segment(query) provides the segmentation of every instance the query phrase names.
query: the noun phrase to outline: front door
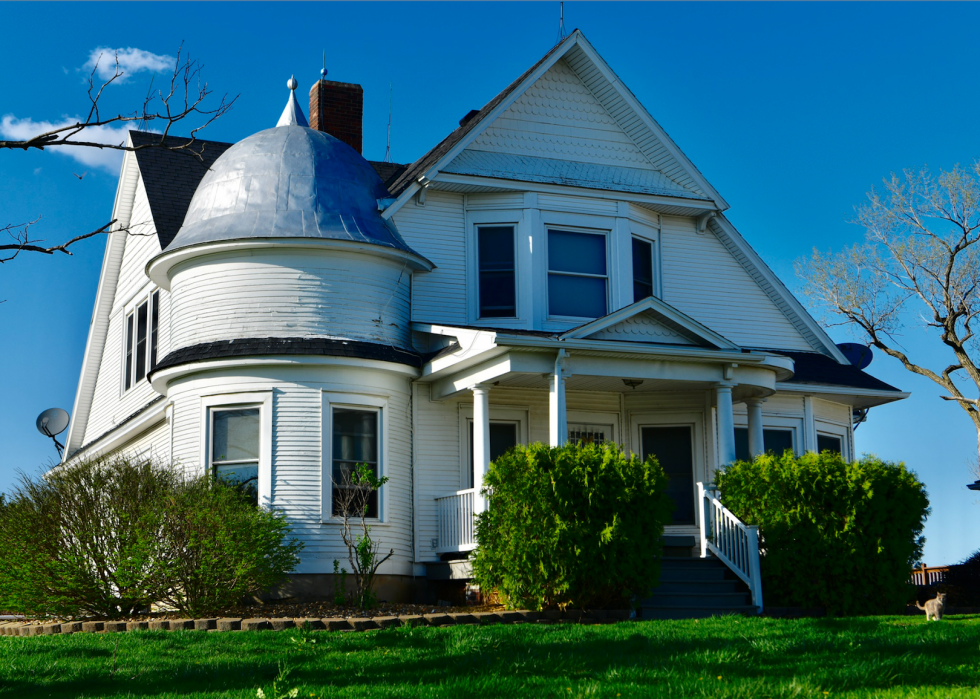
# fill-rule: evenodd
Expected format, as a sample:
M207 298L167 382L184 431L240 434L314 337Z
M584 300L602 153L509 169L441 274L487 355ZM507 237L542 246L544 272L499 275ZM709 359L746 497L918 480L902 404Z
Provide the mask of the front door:
M693 430L691 425L673 426L645 426L640 428L642 456L644 460L651 454L655 455L669 480L667 490L668 494L675 503L672 525L695 525Z

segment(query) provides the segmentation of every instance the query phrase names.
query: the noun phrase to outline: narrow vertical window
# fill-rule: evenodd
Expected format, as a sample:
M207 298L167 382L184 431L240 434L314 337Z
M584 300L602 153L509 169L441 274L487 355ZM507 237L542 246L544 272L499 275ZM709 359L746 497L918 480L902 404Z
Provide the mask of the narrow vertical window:
M479 308L479 318L504 317L516 317L516 289L514 228L510 226L478 227Z
M332 477L333 481L332 496L332 512L335 516L343 514L343 491L358 487L351 484L351 474L363 463L377 476L379 472L379 411L334 408L332 418ZM374 518L379 517L378 491L371 492L367 506L367 517ZM361 513L349 513L356 517Z
M583 233L557 230L548 230L548 297L549 315L594 318L603 317L607 312L607 281L606 238L604 234Z
M148 322L148 303L143 303L137 308L136 315L135 365L135 373L134 382L138 382L144 378L146 374L146 353Z
M159 325L159 291L152 293L150 305L150 356L149 367L151 371L155 368L157 361L158 333Z
M633 237L632 244L633 288L634 302L654 295L653 272L653 247L652 242Z
M247 491L249 496L258 504L258 478L260 427L260 410L256 408L229 410L216 410L212 411L211 465L214 476L238 486Z
M134 330L134 316L131 314L126 317L126 352L125 375L125 388L129 389L132 385L133 352Z

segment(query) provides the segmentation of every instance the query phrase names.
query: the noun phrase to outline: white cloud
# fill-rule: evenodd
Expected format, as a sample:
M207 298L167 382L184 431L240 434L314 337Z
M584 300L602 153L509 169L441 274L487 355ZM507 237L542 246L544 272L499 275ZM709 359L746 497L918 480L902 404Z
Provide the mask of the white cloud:
M34 169L33 174L36 176L40 174L42 170L42 168L40 167L38 167Z
M112 78L115 73L115 60L118 55L119 69L124 75L116 81L123 82L133 75L146 71L151 72L172 71L175 63L175 58L168 55L159 55L137 48L119 48L97 47L90 52L88 59L81 69L89 73L95 68L97 77L104 81Z
M124 152L118 150L76 146L47 147L46 152L54 152L68 156L89 167L101 168L113 174L118 174ZM77 123L81 119L65 117L61 122L34 121L30 118L20 119L11 114L6 114L0 120L0 135L9 140L26 140L35 135ZM70 140L117 145L125 143L128 131L134 128L128 122L117 127L107 126L88 127Z

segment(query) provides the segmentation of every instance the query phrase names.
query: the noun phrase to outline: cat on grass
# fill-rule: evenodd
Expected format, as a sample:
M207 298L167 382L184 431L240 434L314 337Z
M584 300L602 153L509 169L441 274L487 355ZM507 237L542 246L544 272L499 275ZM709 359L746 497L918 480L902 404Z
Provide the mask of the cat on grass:
M927 601L924 606L920 604L916 600L916 606L920 609L925 611L927 620L941 620L944 612L947 595L945 592L938 592L936 598Z

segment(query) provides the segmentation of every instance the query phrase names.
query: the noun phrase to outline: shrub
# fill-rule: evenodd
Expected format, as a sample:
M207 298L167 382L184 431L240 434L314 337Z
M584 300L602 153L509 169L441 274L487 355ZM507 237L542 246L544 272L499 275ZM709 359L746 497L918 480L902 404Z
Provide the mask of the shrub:
M600 607L628 602L631 596L654 587L659 577L662 532L673 506L666 492L667 478L654 457L644 461L625 455L615 446L569 444L555 449L539 443L515 448L492 463L484 483L491 492L489 510L477 517L477 536L480 543L473 561L473 575L485 593L495 589L506 604L534 609L549 607Z
M195 617L238 604L246 595L267 591L277 584L298 564L302 544L294 539L288 539L291 529L282 512L256 506L253 492L209 477L198 477L181 484L163 503L160 554L169 564L165 585L157 599Z
M175 473L154 467L150 462L115 459L90 461L49 473L45 479L23 476L0 513L0 606L13 610L43 614L82 614L116 617L150 605L154 591L160 588L165 570L156 548L160 524L160 500L178 484Z
M289 529L280 515L256 508L239 490L204 476L185 481L177 470L153 464L146 459L96 458L50 472L44 478L23 476L0 512L0 608L32 614L113 617L133 613L163 600L171 603L183 612L198 613L209 605L221 606L275 583L296 564L297 542L285 542ZM203 591L204 585L214 585L217 590Z
M761 572L767 604L825 608L832 614L862 614L900 611L913 592L908 580L913 563L921 557L924 539L921 535L929 509L925 486L902 464L888 463L870 455L850 464L833 452L811 453L796 458L789 450L780 457L769 453L749 462L737 462L717 473L723 504L746 523L759 525L762 542Z

